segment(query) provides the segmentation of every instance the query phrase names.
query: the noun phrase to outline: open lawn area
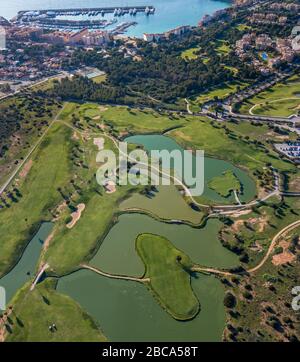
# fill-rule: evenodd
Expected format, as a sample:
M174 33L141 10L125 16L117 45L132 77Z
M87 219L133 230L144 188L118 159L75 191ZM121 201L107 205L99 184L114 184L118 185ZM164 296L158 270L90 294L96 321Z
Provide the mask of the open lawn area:
M55 280L47 280L37 286L33 291L29 291L29 284L25 285L17 294L12 302L13 310L9 317L6 339L7 342L83 342L103 342L107 340L99 328L88 314L82 310L79 304L74 301L68 296L60 294L55 291ZM56 328L52 331L49 330L49 326L55 324Z
M101 83L105 82L107 78L107 75L105 74L101 74L103 75L99 75L91 79L94 81L94 82L98 84Z
M235 130L230 129L231 124L226 127L203 118L202 120L193 121L189 122L186 126L168 133L173 138L186 149L190 147L194 149L200 149L205 150L206 155L226 160L249 171L252 175L254 171L258 170L262 171L269 162L276 168L282 171L294 170L295 166L280 159L277 153L273 151L269 144L263 143L258 147L255 141L255 132L261 132L260 128L252 125L248 125L248 130L251 129L253 133L253 138L248 136L246 128L244 136L238 133L238 125L235 125Z
M264 91L242 103L238 111L243 114L251 114L258 115L275 116L288 117L294 114L297 114L300 110L300 76L293 76L293 77L268 89L269 90Z
M0 185L4 184L16 167L29 152L36 143L47 127L60 110L61 104L39 97L31 97L29 102L28 97L20 95L0 101L0 113L1 117L0 126ZM5 148L6 152L2 153Z
M182 51L181 57L185 60L193 60L198 58L198 55L196 53L201 49L199 48L192 48L188 49L183 52Z
M17 261L20 257L25 247L33 235L37 230L42 220L51 220L52 217L49 211L61 198L57 188L64 186L69 177L70 169L70 162L68 157L70 148L70 138L71 134L70 130L63 126L59 125L53 125L48 134L36 151L27 165L27 171L18 176L19 181L15 181L11 192L2 194L2 199L0 203L3 207L0 211L0 227L1 243L0 266L0 276L4 275ZM26 171L26 164L24 168Z
M241 190L241 185L238 179L233 172L233 171L229 170L225 172L222 176L213 178L209 183L209 188L213 189L214 190L219 194L224 197L228 197L231 193L231 192L235 190L235 191L240 192Z
M251 26L244 24L239 24L235 27L240 31L243 31L251 29Z
M68 107L68 115L66 112L62 115L69 120L72 114L77 117L83 122L87 121L90 123L92 122L96 125L104 125L105 128L111 129L120 134L153 133L160 133L171 128L175 128L186 123L185 117L180 117L176 115L166 113L166 112L159 113L150 109L145 109L141 110L123 106L104 106L93 104L76 105L71 103Z
M160 236L151 234L143 234L138 236L136 243L136 248L145 265L146 270L145 277L150 277L150 287L155 296L163 307L176 319L181 320L185 320L192 319L199 311L200 306L198 300L194 294L192 289L189 271L193 264L189 257L174 247L169 240Z
M239 89L241 89L245 88L248 84L235 81L237 82L229 83L225 83L219 87L203 93L194 99L191 100L192 108L195 111L199 111L199 108L201 108L202 104L213 100L217 97L217 98L221 100L225 98ZM234 68L229 69L234 72Z
M220 40L222 41L218 41L216 45L216 50L218 54L222 56L225 55L230 54L228 53L232 50L231 49L228 42L226 41Z
M83 263L89 261L97 250L106 233L111 227L119 208L119 204L125 199L135 190L138 192L141 188L130 185L126 186L117 186L116 191L110 194L106 193L104 189L101 185L97 184L95 175L100 165L96 163L97 148L93 144L93 138L80 142L80 148L84 151L86 168L78 168L78 173L77 180L73 187L71 186L61 191L67 196L70 202L69 207L65 207L62 211L55 225L51 241L48 247L42 255L42 260L50 265L49 272L61 276L77 269ZM70 220L70 216L74 209L78 204L84 204L85 207L79 219L71 229L66 226ZM117 152L111 140L106 138L104 145L105 149Z

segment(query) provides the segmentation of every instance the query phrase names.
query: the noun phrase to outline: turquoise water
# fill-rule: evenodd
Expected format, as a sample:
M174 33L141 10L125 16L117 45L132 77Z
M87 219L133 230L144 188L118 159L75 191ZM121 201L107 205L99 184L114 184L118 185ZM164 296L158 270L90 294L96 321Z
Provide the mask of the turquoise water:
M10 19L16 15L18 11L22 10L60 8L96 7L119 6L153 5L156 9L156 14L148 17L143 14L139 14L135 17L127 15L118 18L119 23L126 21L137 21L139 25L129 28L126 34L130 36L134 36L141 37L144 32L150 33L157 32L163 32L182 25L196 25L205 14L212 14L216 11L228 7L229 3L224 1L208 0L117 0L66 0L62 1L58 0L0 0L0 15ZM113 15L106 15L104 19L110 19ZM97 20L97 17L92 18Z
M27 281L28 281L34 277L36 270L36 266L39 259L43 244L46 239L50 233L53 227L53 223L43 223L38 231L29 243L17 265L10 271L7 275L0 279L0 286L4 287L6 291L6 299L8 303L20 287L21 288Z

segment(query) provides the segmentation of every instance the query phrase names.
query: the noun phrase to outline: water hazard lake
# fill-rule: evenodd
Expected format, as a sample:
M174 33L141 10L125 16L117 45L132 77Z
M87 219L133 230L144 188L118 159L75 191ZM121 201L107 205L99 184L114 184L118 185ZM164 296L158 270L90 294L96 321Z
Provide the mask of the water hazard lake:
M223 303L224 290L222 285L215 277L200 275L192 281L193 289L200 301L202 310L192 321L180 322L175 320L159 306L145 286L139 283L108 279L89 271L82 270L61 279L58 284L58 291L67 294L77 301L99 324L104 333L110 341L211 341L220 341L225 323L225 313Z
M216 176L221 176L224 172L229 170L233 171L236 176L239 180L243 187L243 193L239 197L242 202L248 202L252 200L256 193L256 188L255 183L246 172L228 162L208 157L205 157L204 162L204 190L203 197L215 203L221 204L229 201L235 203L233 192L229 198L225 198L221 196L216 192L208 187L208 182ZM161 135L139 135L137 136L132 136L125 139L126 142L141 145L145 148L146 151L156 150L160 151L165 150L169 151L178 150L183 153L183 149L176 141L169 137Z
M146 286L140 283L106 278L88 270L81 270L59 279L57 287L58 291L68 295L78 302L97 322L110 341L217 341L221 340L225 322L225 311L223 303L224 291L222 283L216 277L200 274L191 277L191 285L201 304L201 311L192 321L178 322L162 309ZM150 233L162 235L170 240L174 246L189 255L194 262L208 267L229 268L238 265L238 257L223 247L217 235L223 223L216 219L209 219L204 228L194 228L187 225L162 222L149 216L137 213L119 215L118 221L110 230L103 240L90 264L110 273L137 276L142 276L144 272L144 266L135 249L135 241L137 236L142 233ZM45 223L29 244L19 262L9 274L0 280L1 285L7 288L9 300L26 281L33 277L42 247L42 243L50 233L52 229L52 223ZM229 163L209 158L206 162L206 168L210 176L218 175L228 168L233 169L245 186L245 197L250 198L255 188L247 174ZM166 136L136 136L126 140L134 143L143 144L147 150L156 149L168 149L181 148L176 142ZM166 196L153 201L157 202L156 209L160 210L160 201L164 204L178 192L174 186ZM196 218L193 209L191 215L185 208L183 214L188 218ZM164 214L168 219L168 207L164 205ZM174 216L171 206L169 216ZM176 204L182 195L178 194Z
M29 243L22 256L20 260L17 264L7 275L0 279L0 285L5 288L6 292L6 297L8 303L20 287L21 288L27 281L28 281L34 277L36 270L37 265L44 242L47 238L51 231L53 227L53 223L43 223L38 231Z

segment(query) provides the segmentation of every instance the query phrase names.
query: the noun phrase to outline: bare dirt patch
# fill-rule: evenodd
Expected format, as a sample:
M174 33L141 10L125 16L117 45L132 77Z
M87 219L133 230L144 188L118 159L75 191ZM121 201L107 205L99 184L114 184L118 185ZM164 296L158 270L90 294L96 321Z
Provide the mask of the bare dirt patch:
M243 211L239 211L231 215L233 218L238 218L242 216L246 215L252 212L252 210L241 210Z
M99 151L103 150L104 148L104 138L102 137L100 138L94 138L94 140L93 144L97 146Z
M75 131L74 130L72 137L73 140L79 140L79 137L77 132Z
M108 126L102 123L100 124L98 124L97 127L103 131L105 131L108 127Z
M66 225L66 227L70 229L74 227L80 218L85 208L85 204L79 204L77 207L77 211L76 211L71 214L72 220L71 222Z
M116 192L116 186L114 182L112 181L108 181L105 186L106 193L111 194L115 192Z
M52 222L54 222L58 220L61 214L66 207L67 206L66 201L63 201L62 203L58 205L54 213L55 217L53 218Z
M282 247L283 251L282 253L275 255L272 257L272 261L273 265L277 266L281 265L286 264L293 261L295 259L295 255L292 254L288 249L290 243L286 241L281 241L279 244L280 247Z
M232 228L232 229L234 232L238 232L239 231L241 227L243 227L245 220L238 220L236 221L235 221L231 228Z
M268 224L268 219L266 216L262 216L258 218L251 218L244 220L236 220L231 227L234 232L238 232L245 224L246 223L256 228L259 233L264 232L264 231ZM247 212L251 212L251 209L250 211L248 210Z
M96 116L91 119L95 120L100 120L101 118L101 116Z
M253 225L258 225L258 230L259 232L263 232L268 224L268 218L266 217L262 217L258 218L252 218L248 220L249 223Z
M32 160L29 160L24 166L19 175L20 175L21 178L25 178L29 172L32 166L33 162Z
M0 342L4 342L5 340L6 331L6 327L5 326L11 313L13 312L13 309L8 309L5 314L3 312L2 318L0 320Z

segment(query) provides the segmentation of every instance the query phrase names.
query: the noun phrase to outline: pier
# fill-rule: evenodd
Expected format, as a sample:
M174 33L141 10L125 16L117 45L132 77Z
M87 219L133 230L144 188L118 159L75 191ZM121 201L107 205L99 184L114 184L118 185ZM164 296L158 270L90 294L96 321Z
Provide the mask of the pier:
M146 15L155 14L155 6L131 6L121 7L115 6L117 7L106 7L84 8L77 8L55 9L33 10L23 10L18 12L16 19L19 21L24 17L33 17L46 16L51 17L71 15L72 16L87 15L92 16L103 15L111 13L118 15L116 16L121 16L127 14L134 15L137 13L145 13Z
M91 29L103 29L110 25L114 24L117 21L110 20L112 21L104 20L74 20L54 19L40 19L34 23L37 24L42 28L67 29L77 30L86 28Z

